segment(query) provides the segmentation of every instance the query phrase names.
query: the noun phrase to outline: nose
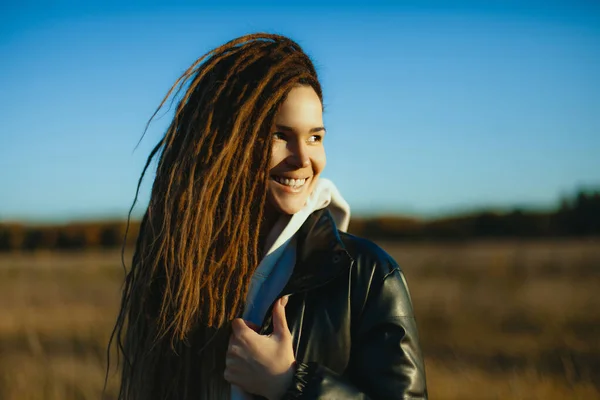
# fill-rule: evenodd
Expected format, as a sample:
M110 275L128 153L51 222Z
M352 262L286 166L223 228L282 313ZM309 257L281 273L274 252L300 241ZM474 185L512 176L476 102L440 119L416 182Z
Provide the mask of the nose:
M287 160L289 165L299 169L309 167L311 163L307 146L305 143L297 143L293 146L290 146L291 153Z

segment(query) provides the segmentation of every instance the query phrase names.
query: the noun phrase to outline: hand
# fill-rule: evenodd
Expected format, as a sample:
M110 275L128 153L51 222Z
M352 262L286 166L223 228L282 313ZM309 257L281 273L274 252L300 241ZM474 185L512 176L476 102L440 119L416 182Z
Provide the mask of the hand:
M226 355L226 365L224 377L227 381L249 393L265 397L270 400L278 400L282 397L293 379L295 358L293 351L292 337L287 324L285 313L285 306L287 302L287 296L276 302L273 308L273 332L270 336L259 335L251 324L239 318L235 319L232 323L232 334Z

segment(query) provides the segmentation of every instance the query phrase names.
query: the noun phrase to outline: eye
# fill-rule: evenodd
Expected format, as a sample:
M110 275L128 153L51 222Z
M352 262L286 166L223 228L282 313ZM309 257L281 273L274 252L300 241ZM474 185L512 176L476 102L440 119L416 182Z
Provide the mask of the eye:
M274 133L273 134L273 139L280 140L285 140L285 134L282 132L276 132Z
M320 135L312 135L311 137L310 135L309 142L312 143L317 143L322 141L322 136Z

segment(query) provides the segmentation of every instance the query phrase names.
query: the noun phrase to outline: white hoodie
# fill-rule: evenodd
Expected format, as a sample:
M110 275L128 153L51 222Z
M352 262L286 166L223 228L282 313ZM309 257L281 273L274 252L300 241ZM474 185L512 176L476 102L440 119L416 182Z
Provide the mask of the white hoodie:
M268 250L253 275L250 285L243 318L260 326L270 305L274 302L287 283L295 266L296 256L296 240L295 235L306 220L314 211L326 208L330 211L339 230L346 231L348 227L350 218L350 208L333 183L329 179L320 178L303 208L295 214L291 216L282 215L272 229L267 238L265 248ZM251 399L251 396L232 384L231 400L244 400Z

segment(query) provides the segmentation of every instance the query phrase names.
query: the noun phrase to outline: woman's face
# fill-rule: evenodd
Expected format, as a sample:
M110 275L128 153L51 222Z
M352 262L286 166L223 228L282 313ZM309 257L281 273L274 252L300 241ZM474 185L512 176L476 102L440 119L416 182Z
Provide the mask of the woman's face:
M314 187L316 180L325 166L326 159L323 141L325 130L323 126L322 109L321 101L312 87L308 86L301 86L292 89L275 117L272 129L272 153L268 186L268 201L278 212L286 214L293 214L302 209Z

